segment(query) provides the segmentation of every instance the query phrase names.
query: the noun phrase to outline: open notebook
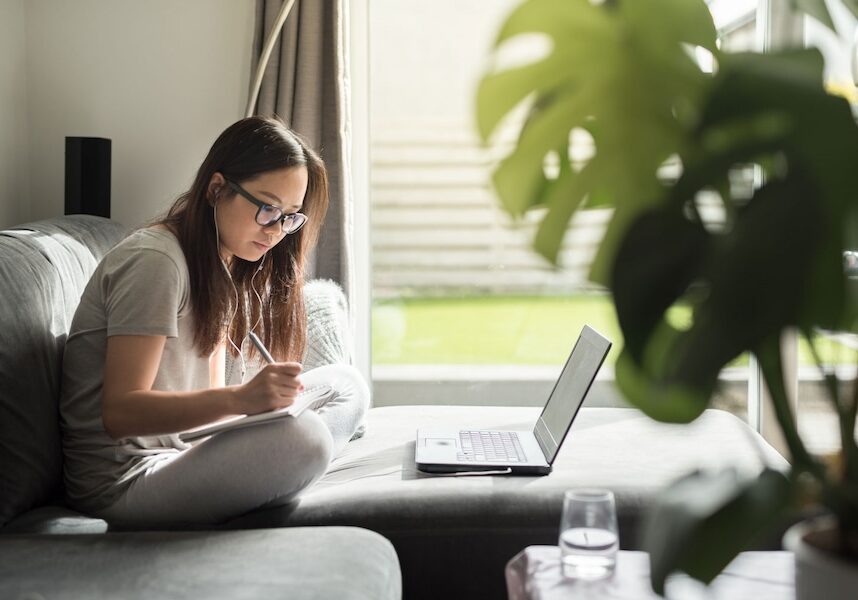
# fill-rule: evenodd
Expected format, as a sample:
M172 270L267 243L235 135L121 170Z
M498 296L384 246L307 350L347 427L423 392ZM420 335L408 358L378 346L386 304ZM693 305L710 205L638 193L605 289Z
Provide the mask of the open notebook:
M180 433L179 438L183 441L188 442L213 435L221 432L243 428L278 419L296 417L313 404L327 396L331 391L330 386L323 384L306 388L296 397L295 402L290 406L267 412L246 416L240 416Z

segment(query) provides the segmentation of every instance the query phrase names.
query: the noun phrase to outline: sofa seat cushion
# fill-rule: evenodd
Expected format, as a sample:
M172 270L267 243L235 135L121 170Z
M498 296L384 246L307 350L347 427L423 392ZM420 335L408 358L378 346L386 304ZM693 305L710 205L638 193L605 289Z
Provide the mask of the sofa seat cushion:
M108 529L108 523L100 518L90 517L65 507L59 506L43 506L23 513L8 523L0 531L0 536L8 534L89 534L106 533Z
M743 421L724 411L708 410L690 426L656 423L637 410L620 408L582 408L549 476L490 476L454 477L423 474L415 468L415 434L418 427L463 427L531 430L540 409L516 407L429 406L373 407L368 415L369 431L364 438L351 442L322 479L303 495L298 506L257 511L232 522L230 527L259 527L319 524L355 525L379 531L394 543L402 564L406 597L416 598L459 591L478 594L485 583L475 572L494 578L484 592L499 598L503 593L503 564L527 545L556 543L564 490L575 487L603 487L615 491L622 548L638 549L638 525L643 510L657 492L674 479L694 469L735 466L746 472L758 472L764 461L775 468L786 468L786 461ZM424 583L434 582L430 591Z
M35 535L12 535L0 537L0 598L84 598L95 600L103 598L144 599L158 598L189 599L340 599L368 600L401 598L401 582L397 557L389 542L375 533L361 529L336 527L222 532L150 532L55 536Z
M493 528L501 521L509 528L543 527L554 532L559 521L563 491L573 487L605 487L616 492L619 516L633 522L652 495L676 478L696 468L718 468L732 465L752 474L760 470L762 457L773 467L786 468L786 460L736 416L720 410L708 410L690 426L656 423L637 410L620 408L582 408L549 476L440 476L421 473L415 466L415 437L417 427L465 427L531 430L540 410L527 407L401 406L370 409L371 432L365 438L351 442L334 462L326 475L302 497L295 511L279 515L276 508L265 512L276 526L282 518L289 524L360 524L383 532ZM624 547L631 547L637 541L627 536ZM622 532L631 537L631 529Z

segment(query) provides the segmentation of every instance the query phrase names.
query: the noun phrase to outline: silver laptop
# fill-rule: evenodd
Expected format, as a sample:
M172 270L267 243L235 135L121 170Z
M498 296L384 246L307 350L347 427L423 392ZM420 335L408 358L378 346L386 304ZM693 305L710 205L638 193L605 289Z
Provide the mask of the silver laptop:
M559 449L611 346L611 342L588 326L584 327L532 431L494 431L467 429L419 429L417 433L416 456L417 468L422 471L437 473L480 472L484 471L515 474L546 474L550 472Z

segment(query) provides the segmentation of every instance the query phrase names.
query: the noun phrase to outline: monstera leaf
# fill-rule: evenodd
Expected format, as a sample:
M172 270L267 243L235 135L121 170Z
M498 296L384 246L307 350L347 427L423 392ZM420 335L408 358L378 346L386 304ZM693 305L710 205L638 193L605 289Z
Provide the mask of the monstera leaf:
M782 472L766 469L755 479L742 478L733 468L717 473L696 472L679 479L660 495L653 510L648 513L643 525L644 549L650 553L651 563L650 573L653 589L663 596L666 578L675 571L682 571L700 581L709 583L746 547L773 527L792 501L793 485Z
M721 369L736 356L778 339L784 329L794 327L807 332L818 326L834 329L850 328L855 317L854 301L849 303L840 259L850 222L854 222L858 173L851 165L858 153L858 134L847 102L826 93L822 84L822 60L818 52L812 50L768 55L753 54L724 56L698 127L681 157L685 170L675 185L665 188L657 206L640 214L628 229L616 254L611 283L618 318L626 343L617 367L617 382L628 398L651 416L667 421L689 421L705 409ZM721 193L728 221L722 230L706 230L694 206L699 191L718 188L735 167L752 163L765 166L766 182L748 199L733 198L727 190ZM666 310L683 300L692 306L691 327L681 331L667 323Z
M487 74L480 83L477 98L479 132L487 141L505 116L524 103L529 103L529 113L514 150L501 162L492 179L502 204L515 218L536 207L547 209L535 239L535 250L555 263L570 219L576 210L602 202L615 206L615 212L590 277L605 284L614 243L636 214L655 203L661 187L655 173L665 160L680 151L688 130L695 124L702 95L709 79L693 59L689 47L703 47L717 54L715 29L705 3L685 0L611 1L596 3L589 0L527 0L509 16L497 39L497 47L522 34L541 34L550 40L551 51L539 62ZM570 133L578 129L588 132L593 138L596 153L578 169L571 168L568 153ZM543 167L548 156L560 156L559 174L549 179Z

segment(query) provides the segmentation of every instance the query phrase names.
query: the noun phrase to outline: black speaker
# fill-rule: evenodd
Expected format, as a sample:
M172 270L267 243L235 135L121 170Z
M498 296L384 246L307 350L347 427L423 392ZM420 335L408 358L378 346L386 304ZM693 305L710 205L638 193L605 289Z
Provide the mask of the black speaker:
M81 137L66 137L65 172L65 214L87 214L110 218L111 156L111 140L103 138Z

